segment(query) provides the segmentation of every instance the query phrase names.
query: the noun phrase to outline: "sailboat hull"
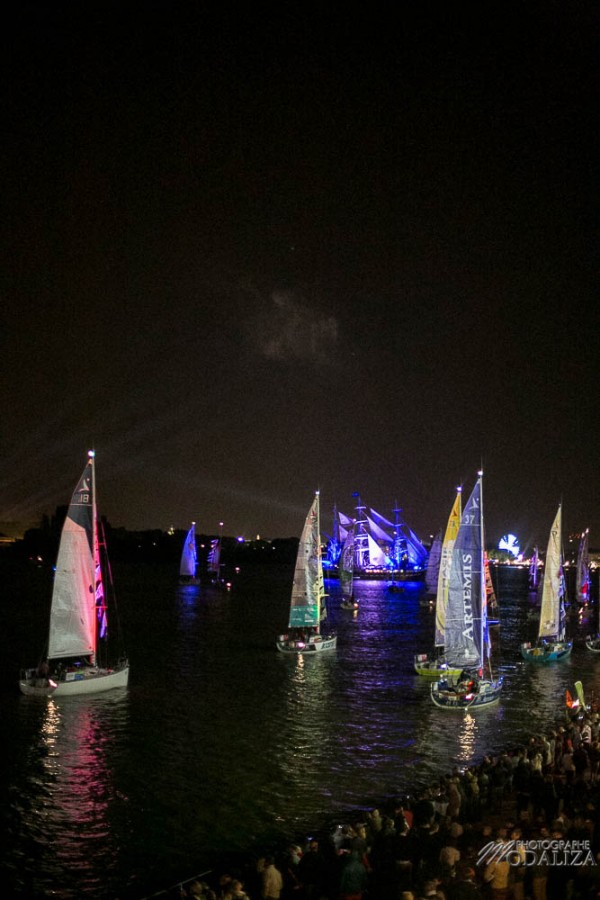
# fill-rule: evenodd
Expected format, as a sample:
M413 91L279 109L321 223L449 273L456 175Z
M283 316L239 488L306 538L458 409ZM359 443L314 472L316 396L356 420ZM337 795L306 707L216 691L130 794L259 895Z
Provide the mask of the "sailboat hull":
M20 680L19 685L21 691L25 696L48 697L65 697L99 693L117 688L128 687L129 668L128 664L124 664L121 668L107 669L90 667L80 671L65 673L64 680L54 680L50 678L40 678L36 676L36 670L31 670Z
M444 680L431 685L431 697L434 704L439 708L449 710L469 710L492 706L499 701L503 685L503 677L493 680L483 680L471 688L464 690L461 685L453 685Z
M521 651L522 656L526 661L541 664L558 661L566 659L570 656L572 649L572 642L568 641L560 641L556 642L549 642L543 645L522 644Z
M451 668L443 657L435 658L431 658L426 654L420 654L415 657L414 667L417 674L423 677L438 679L445 677L458 678L462 670L459 668Z
M319 635L310 636L306 641L281 635L277 642L277 649L283 653L304 654L311 655L318 653L336 649L337 643L337 636L335 635L326 637Z

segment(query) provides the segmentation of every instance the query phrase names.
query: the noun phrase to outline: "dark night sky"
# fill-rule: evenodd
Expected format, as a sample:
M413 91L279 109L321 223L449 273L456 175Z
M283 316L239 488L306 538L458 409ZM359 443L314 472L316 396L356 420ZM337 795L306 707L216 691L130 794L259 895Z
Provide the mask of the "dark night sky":
M525 4L444 4L386 20L372 5L363 20L344 6L280 3L273 12L246 3L240 11L203 4L58 4L21 5L3 35L2 118L0 520L34 521L68 499L91 445L97 449L100 505L112 524L135 528L184 526L193 518L202 530L271 537L297 535L315 488L321 488L325 531L333 504L351 514L353 490L385 516L397 501L422 538L445 523L458 482L469 492L482 463L489 539L508 531L544 545L558 502L563 499L566 530L591 529L591 546L600 546L598 374L598 14L591 4L547 3L540 14Z

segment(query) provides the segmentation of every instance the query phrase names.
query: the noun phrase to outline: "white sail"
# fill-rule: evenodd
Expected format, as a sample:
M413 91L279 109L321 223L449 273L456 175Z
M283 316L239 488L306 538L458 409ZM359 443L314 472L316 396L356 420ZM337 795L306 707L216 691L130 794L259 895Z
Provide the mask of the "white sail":
M563 603L564 587L564 580L562 566L562 508L560 504L555 519L551 527L545 561L542 597L538 638L555 638L563 641L565 628Z
M74 521L70 514L74 506L82 513L85 495L80 492L81 484L74 495L62 532L56 568L51 607L48 655L51 660L77 656L94 656L96 649L96 618L94 582L94 559L90 543L92 520L87 517L89 524L86 529L86 522ZM91 499L92 489L89 483L90 515L95 517L95 505Z
M289 621L289 628L306 626L318 628L322 617L322 609L324 593L324 582L322 566L320 536L320 510L319 493L317 492L305 521L299 545L292 587Z
M377 567L388 567L391 565L391 561L382 549L369 534L367 535L368 541L369 565Z
M435 647L444 647L445 619L449 586L450 574L454 544L459 530L462 513L462 490L459 486L449 517L443 541L442 548L437 589L435 637Z

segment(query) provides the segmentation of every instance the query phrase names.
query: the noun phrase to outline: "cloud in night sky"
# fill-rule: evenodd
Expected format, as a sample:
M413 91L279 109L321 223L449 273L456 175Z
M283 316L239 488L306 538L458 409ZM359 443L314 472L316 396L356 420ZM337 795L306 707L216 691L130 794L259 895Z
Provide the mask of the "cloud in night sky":
M258 330L258 349L266 358L283 363L292 363L304 361L320 365L330 363L334 357L338 339L338 323L336 317L324 315L291 292L277 292L272 295L269 313L263 319Z

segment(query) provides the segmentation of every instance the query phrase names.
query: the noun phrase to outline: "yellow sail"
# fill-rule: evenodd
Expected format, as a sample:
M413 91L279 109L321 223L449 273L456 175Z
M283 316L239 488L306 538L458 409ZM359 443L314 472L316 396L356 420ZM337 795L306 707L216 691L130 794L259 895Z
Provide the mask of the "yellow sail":
M436 606L435 646L440 647L444 646L445 619L447 606L452 552L459 528L462 514L462 489L457 487L457 492L447 525L442 546L438 583Z

